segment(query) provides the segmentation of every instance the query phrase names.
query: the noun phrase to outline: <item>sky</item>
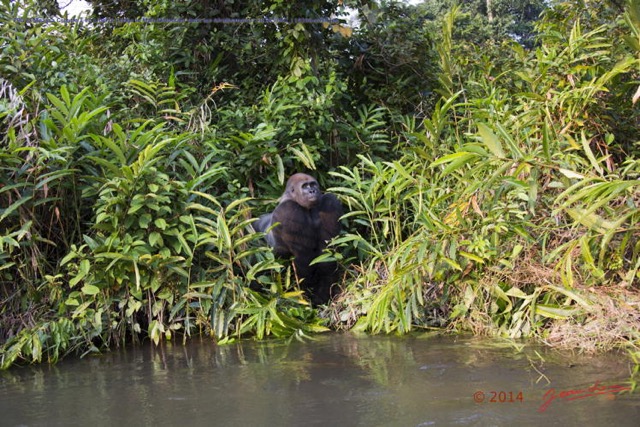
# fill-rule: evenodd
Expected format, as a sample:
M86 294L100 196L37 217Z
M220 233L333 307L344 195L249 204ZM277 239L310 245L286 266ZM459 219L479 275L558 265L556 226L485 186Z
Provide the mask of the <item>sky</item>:
M86 10L90 10L90 5L86 1L82 0L57 0L63 14L66 11L70 16L74 16Z

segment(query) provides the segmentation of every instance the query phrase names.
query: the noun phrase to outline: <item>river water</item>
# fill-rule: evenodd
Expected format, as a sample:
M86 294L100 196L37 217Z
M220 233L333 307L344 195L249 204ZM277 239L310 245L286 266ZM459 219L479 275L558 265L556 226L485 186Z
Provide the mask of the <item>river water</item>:
M192 340L187 344L144 345L82 359L69 359L52 366L42 365L14 368L0 374L0 426L451 426L640 426L640 391L633 394L626 391L632 367L626 354L607 354L594 357L560 352L545 347L526 344L521 348L503 341L484 338L415 335L407 337L354 335L350 333L332 333L317 336L304 342L248 341L218 347L209 340Z

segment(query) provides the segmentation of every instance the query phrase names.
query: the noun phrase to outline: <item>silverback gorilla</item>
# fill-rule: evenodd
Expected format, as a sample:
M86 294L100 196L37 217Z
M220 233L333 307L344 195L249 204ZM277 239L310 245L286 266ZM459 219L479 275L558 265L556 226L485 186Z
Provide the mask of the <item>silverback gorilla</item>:
M343 213L342 205L335 195L321 192L318 182L311 176L298 172L288 179L285 191L281 197L278 205L273 212L261 216L253 226L256 231L266 232L273 224L278 224L266 234L267 243L273 248L275 255L282 257L294 256L294 266L296 274L301 281L301 287L309 294L313 304L321 304L329 301L331 294L331 287L337 277L337 262L324 262L310 265L311 261L322 253L329 240L339 234L341 227L339 220Z

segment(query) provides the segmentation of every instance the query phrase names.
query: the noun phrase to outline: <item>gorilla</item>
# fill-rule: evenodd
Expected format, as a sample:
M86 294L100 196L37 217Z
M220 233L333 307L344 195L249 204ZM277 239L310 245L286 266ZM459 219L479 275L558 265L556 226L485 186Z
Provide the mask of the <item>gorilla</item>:
M310 265L313 259L320 255L330 239L339 234L341 227L339 220L343 213L342 205L335 195L321 192L318 182L311 176L298 172L288 179L285 191L281 197L278 205L272 213L262 215L252 226L257 231L266 232L272 225L276 224L266 235L267 242L273 249L275 254L280 257L294 257L294 269L297 276L301 280L301 286L310 296L313 305L327 303L331 296L331 287L337 278L337 262L324 262Z

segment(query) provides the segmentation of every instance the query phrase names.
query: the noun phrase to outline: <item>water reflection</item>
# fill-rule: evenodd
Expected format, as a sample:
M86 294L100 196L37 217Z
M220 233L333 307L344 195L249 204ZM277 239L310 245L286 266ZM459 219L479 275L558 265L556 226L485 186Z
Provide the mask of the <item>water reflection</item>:
M246 342L219 347L208 341L193 340L187 345L145 346L86 359L65 361L55 366L39 366L15 369L0 374L0 426L137 425L305 426L310 425L378 426L503 425L636 425L640 410L640 395L609 393L571 401L561 400L552 402L544 413L538 412L545 392L554 387L558 391L590 388L597 382L608 385L627 385L630 369L626 356L612 354L595 357L564 354L540 347L526 346L520 350L496 340L418 335L410 337L358 336L351 334L325 334L310 342Z

